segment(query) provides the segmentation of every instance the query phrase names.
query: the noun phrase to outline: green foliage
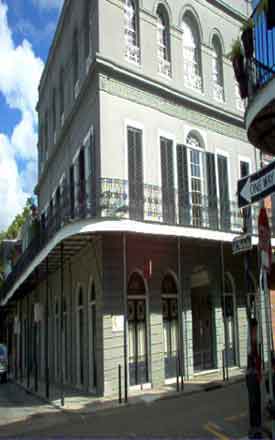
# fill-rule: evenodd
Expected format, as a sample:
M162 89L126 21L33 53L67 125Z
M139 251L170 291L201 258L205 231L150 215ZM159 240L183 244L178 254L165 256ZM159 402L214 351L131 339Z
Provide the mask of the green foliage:
M8 239L16 239L18 236L21 228L24 224L31 213L31 208L33 204L33 200L32 198L28 198L25 206L21 214L16 215L16 216L6 231L1 231L0 234L0 245L3 240ZM0 289L3 282L3 264L1 260L0 261Z

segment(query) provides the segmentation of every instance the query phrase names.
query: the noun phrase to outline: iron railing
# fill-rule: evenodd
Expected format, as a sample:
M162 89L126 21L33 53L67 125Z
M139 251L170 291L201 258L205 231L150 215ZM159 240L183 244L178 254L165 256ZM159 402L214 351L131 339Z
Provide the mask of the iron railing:
M170 199L161 187L146 184L134 185L125 180L112 178L101 178L100 180L88 179L71 188L67 185L63 186L58 197L48 210L47 215L33 222L32 240L17 261L12 271L8 276L0 292L0 301L4 299L6 295L33 260L54 236L60 230L65 226L83 219L105 218L112 219L131 219L146 222L180 226L236 233L241 233L243 225L243 219L237 203L219 200L215 197L204 195L194 197L193 193L181 194L176 189L168 194L174 194ZM248 233L257 234L258 207L249 208Z
M254 55L248 64L249 64L250 75L250 84L252 84L249 94L253 96L256 91L266 85L269 81L275 77L275 28L271 29L268 29L267 22L267 16L265 11L260 12L259 14L257 6L253 11L252 18L254 25L253 31L254 39Z

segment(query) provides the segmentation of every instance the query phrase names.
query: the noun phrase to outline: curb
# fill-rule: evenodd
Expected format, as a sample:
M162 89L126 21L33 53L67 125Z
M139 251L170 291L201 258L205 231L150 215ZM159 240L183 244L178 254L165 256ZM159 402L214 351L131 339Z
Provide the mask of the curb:
M79 409L74 410L69 408L65 408L61 406L56 404L42 395L32 389L27 388L26 386L12 378L9 379L17 386L22 389L28 394L32 395L43 402L52 407L64 413L73 415L77 413L80 415L83 414L93 414L99 411L105 411L117 409L122 408L129 406L146 405L160 401L179 398L186 397L204 392L210 392L219 389L225 388L245 381L245 377L240 377L235 380L229 380L228 382L224 382L218 383L213 381L212 385L211 387L211 383L205 384L205 388L201 385L198 389L187 392L183 391L177 392L177 391L165 394L166 395L160 395L153 399L152 397L152 402L147 402L144 400L142 400L142 396L136 396L141 398L141 400L134 401L122 402L121 404L117 403L117 400L113 400L114 403L107 407L99 407L86 412ZM266 427L266 432L268 430Z

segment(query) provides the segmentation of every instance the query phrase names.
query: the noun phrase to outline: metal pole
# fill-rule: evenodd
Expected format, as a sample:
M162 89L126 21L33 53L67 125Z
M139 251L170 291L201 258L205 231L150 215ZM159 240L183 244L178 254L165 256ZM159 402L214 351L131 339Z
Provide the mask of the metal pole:
M20 380L22 383L23 377L23 311L22 313L23 303L21 299L20 303L20 307L19 322L20 322L19 327L20 331L19 340L19 346L20 354L19 352L20 360Z
M226 312L225 293L225 287L224 260L224 255L223 242L221 242L221 258L222 286L222 293L224 316L224 322L225 342L225 358L226 362L225 363L226 379L229 380L228 361L228 332L227 321Z
M39 391L38 390L38 370L37 351L37 331L38 323L36 319L34 319L34 357L35 375L34 379L35 383L35 392ZM38 269L36 269L36 287L37 289L38 279ZM36 299L36 304L37 302L37 292L35 295Z
M267 339L268 349L268 353L269 375L269 388L271 400L272 404L274 400L272 373L272 369L271 346L271 338L269 317L268 308L268 302L267 300L269 293L268 285L267 280L267 271L262 268L261 269L261 275L263 276L264 298L264 305L265 311L266 325ZM272 440L274 440L275 438L275 421L273 416L272 418Z
M61 296L60 300L61 304L60 309L60 368L60 381L61 397L60 395L61 402L61 406L64 406L64 380L63 369L64 365L63 358L63 333L64 327L63 323L64 315L63 293L64 287L64 246L63 241L60 246L60 296Z
M184 357L183 340L183 319L182 315L183 311L182 298L182 293L181 272L181 243L180 238L179 236L177 240L178 254L178 282L179 286L178 299L178 312L179 320L178 318L179 338L179 347L180 364L179 366L180 368L179 373L180 371L181 381L181 389L183 392L184 386L183 361Z
M119 363L118 370L118 383L119 399L119 404L123 403L122 402L122 391L121 376L121 366Z
M45 386L46 398L49 399L49 393L50 395L49 388L50 387L49 380L49 360L48 356L49 344L48 332L49 332L48 324L49 304L49 278L48 280L49 275L48 260L48 256L46 259L46 294L45 315Z
M127 348L128 336L128 312L127 289L127 260L126 235L127 234L123 233L123 293L124 315L124 394L125 402L129 401L128 400L128 352Z

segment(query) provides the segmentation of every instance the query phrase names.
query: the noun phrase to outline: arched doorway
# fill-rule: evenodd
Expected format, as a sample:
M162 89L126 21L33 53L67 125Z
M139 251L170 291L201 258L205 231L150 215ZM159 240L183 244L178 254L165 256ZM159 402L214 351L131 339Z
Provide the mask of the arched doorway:
M93 280L90 284L88 294L88 321L89 343L89 387L90 391L94 392L97 387L97 365L96 358L97 360L96 351L96 345L97 347L96 341L97 337L96 328L96 318L97 320L96 311L96 292L95 283Z
M211 284L208 270L203 266L199 266L193 272L191 278L191 293L192 313L193 335L193 350L194 372L199 372L205 370L212 369L213 367L213 327L214 323L211 290Z
M148 355L147 332L146 307L146 290L143 278L136 272L131 275L128 285L128 311L129 355L129 371L130 385L133 386L148 383Z
M229 367L235 366L237 363L237 355L236 332L236 305L234 284L232 278L230 274L226 273L225 276L224 296L225 304L225 322L227 333L227 358Z
M179 345L178 342L178 312L177 287L174 279L171 274L167 274L163 280L162 285L162 306L163 320L164 342L164 357L165 375L165 379L173 378L176 377L177 372L176 370L177 354Z

